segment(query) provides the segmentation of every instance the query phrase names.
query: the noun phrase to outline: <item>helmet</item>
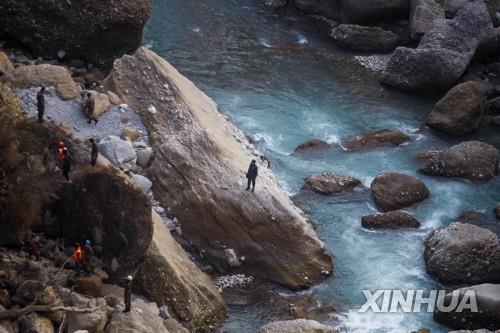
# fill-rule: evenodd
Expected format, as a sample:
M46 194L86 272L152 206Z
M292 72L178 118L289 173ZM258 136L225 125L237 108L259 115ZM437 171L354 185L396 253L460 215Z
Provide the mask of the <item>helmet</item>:
M130 275L126 277L126 280L131 281L133 280L133 277Z
M90 240L86 240L85 243L85 245L90 246L91 245L91 241Z

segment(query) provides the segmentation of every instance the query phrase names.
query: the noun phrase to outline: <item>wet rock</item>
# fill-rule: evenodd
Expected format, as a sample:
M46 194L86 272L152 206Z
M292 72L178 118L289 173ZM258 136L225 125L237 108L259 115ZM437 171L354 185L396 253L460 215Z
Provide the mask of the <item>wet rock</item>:
M497 97L489 101L489 110L495 112L500 111L500 97Z
M147 168L149 165L153 156L153 151L151 147L147 147L145 148L136 150L137 160L137 165L138 165L143 168Z
M480 212L474 211L463 211L455 220L455 221L463 223L469 223L474 224L483 223L487 222L488 218L485 214Z
M420 228L420 222L407 212L401 211L392 211L385 213L381 214L369 215L362 217L362 227L369 229L391 229L414 228Z
M296 147L293 154L296 155L300 155L317 152L326 150L330 148L332 146L326 142L321 140L315 139L313 139L303 143Z
M268 7L273 9L277 9L285 7L287 4L287 0L263 0L264 5Z
M424 35L416 49L399 47L394 52L381 78L381 82L393 87L409 91L433 91L448 89L458 81L475 55L482 58L496 50L496 36L486 6L482 0L477 0L464 5L453 20L438 20L434 22L433 28Z
M131 179L132 183L139 188L145 193L147 194L151 189L153 184L152 183L149 179L141 175L134 174Z
M492 118L491 121L492 125L496 126L500 126L500 116L496 116Z
M79 99L80 95L75 82L73 80L69 71L63 67L51 65L32 65L19 67L7 74L7 80L12 83L15 87L23 89L34 87L39 87L43 86L48 87L55 87L59 96L64 100Z
M484 112L487 106L487 99L482 87L478 82L471 81L460 84L451 89L434 107L427 119L426 124L430 127L445 133L451 136L461 136L475 132L479 129Z
M122 132L121 137L121 139L130 141L134 141L138 139L139 137L139 131L137 128L125 127Z
M225 305L215 286L206 274L202 273L190 259L183 249L173 238L163 223L162 218L153 212L154 235L146 257L140 265L134 282L140 292L159 305L167 305L169 311L182 323L191 328L200 324L216 324L224 318L226 310Z
M399 132L383 129L384 130L379 130L362 134L349 139L345 141L341 144L343 148L347 151L357 151L359 150L385 146L399 146L411 140L406 134Z
M0 30L12 38L19 41L40 56L56 57L62 49L65 53L65 57L72 58L80 58L98 63L105 61L110 61L124 53L131 52L141 45L142 37L142 31L152 9L152 0L130 1L126 0L112 1L91 0L84 3L69 1L62 3L49 0L44 0L38 3L21 3L15 0L5 0L0 9L0 16L4 18L0 23ZM54 29L54 18L58 18L58 27L65 27Z
M447 228L434 231L425 242L425 251L424 255L426 263L427 272L436 278L442 283L451 284L469 284L499 281L500 277L500 245L497 237L492 231L469 224L459 223L453 223Z
M342 14L343 0L322 1L310 0L291 0L292 5L301 11L302 11L308 14L323 15L330 18L338 21L343 20Z
M291 333L339 333L340 331L330 326L323 325L316 321L303 319L295 319L297 320L281 321L277 321L266 325L259 330L259 333L280 333L284 332Z
M422 173L433 176L458 177L474 180L482 181L490 179L495 176L500 156L498 150L494 147L486 143L477 141L467 141L454 146L444 151L434 152L430 157L425 167L420 170Z
M386 212L410 206L414 204L425 200L429 196L429 192L425 184L415 177L395 172L383 172L376 176L371 185L372 194L375 202L380 209Z
M410 0L379 0L375 1L371 0L343 0L343 14L346 21L359 24L366 23L370 23L384 21L393 21L401 19L407 19L410 9Z
M453 304L453 293L456 293L455 299L457 299L459 304L463 303L468 303L473 305L477 305L477 311L465 308L461 311L441 311L438 308L434 315L435 320L449 327L456 329L488 329L495 330L500 327L500 315L498 312L500 305L500 285L496 284L480 284L458 289L446 295L444 301L444 305Z
M118 137L114 136L108 136L100 141L98 144L99 148L99 152L112 162L115 165L125 170L133 169L136 165L137 157L136 153L130 141L123 140Z
M445 19L445 13L443 8L439 2L435 0L411 0L410 23L410 31L411 37L415 40L419 40L427 31L431 30L433 26L436 19Z
M148 170L148 175L155 185L155 194L162 205L170 208L170 213L181 222L183 235L191 241L194 248L205 251L207 262L223 272L228 271L224 249L232 248L241 256L246 257L245 264L240 268L243 272L296 289L302 288L324 279L321 270L333 271L331 256L301 213L280 189L272 172L259 161L259 183L254 194L249 195L241 184L250 161L259 155L255 147L247 142L243 134L226 118L219 113L214 102L164 60L149 50L142 48L132 56L125 56L117 61L106 83L107 88L119 94L122 100L140 113L150 133L150 142L156 154ZM136 82L148 82L147 89L143 89ZM152 105L157 112L148 112ZM206 215L208 211L217 213ZM158 99L163 96L164 102Z
M378 27L371 27L348 24L341 24L332 30L331 36L335 44L343 48L354 51L380 53L390 53L398 46L399 38L396 34Z
M54 327L51 321L47 318L39 315L35 313L30 314L25 316L20 317L18 320L21 332L32 333L54 333Z
M500 203L499 203L495 206L494 210L493 210L497 219L500 219Z
M346 191L350 191L358 186L362 185L361 181L352 177L339 175L332 172L327 173L317 174L306 178L305 182L301 189L302 190L307 190L315 192L320 194L327 195L331 195L342 192Z

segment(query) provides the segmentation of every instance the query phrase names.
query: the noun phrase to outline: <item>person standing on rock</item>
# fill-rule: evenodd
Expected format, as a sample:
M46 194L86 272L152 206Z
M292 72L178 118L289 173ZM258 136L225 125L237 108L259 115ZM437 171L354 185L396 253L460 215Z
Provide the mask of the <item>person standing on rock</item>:
M45 95L44 97L45 91L45 87L41 87L37 94L37 105L38 121L39 123L43 123L44 121L45 101Z
M125 278L124 294L124 298L125 308L124 312L130 312L131 308L131 303L132 287L132 283L133 279L130 275Z
M247 182L247 186L246 191L248 191L252 185L252 192L254 192L255 188L255 183L258 173L258 168L256 164L256 160L252 160L249 166L249 168L246 174Z
M94 168L96 165L99 152L97 144L93 138L90 139L91 147L91 164Z
M93 97L91 93L87 91L86 100L84 106L84 112L88 119L88 122L90 125L93 120L97 126L98 120L94 115L95 102Z
M70 183L69 173L70 175L72 161L71 160L71 155L68 150L64 150L63 152L63 156L62 167L63 175L68 183L69 181Z

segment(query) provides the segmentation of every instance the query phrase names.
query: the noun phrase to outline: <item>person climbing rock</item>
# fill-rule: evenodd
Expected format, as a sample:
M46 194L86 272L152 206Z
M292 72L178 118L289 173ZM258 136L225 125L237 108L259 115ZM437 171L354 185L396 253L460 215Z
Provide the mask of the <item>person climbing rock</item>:
M44 97L45 91L45 87L41 87L37 94L37 103L38 121L39 123L43 123L44 122L45 102L45 95Z
M96 118L94 114L95 102L93 97L91 93L87 91L86 98L84 105L84 112L88 119L87 123L91 124L92 121L94 121L96 125L98 123L98 119Z
M132 287L132 283L133 279L130 275L125 278L124 294L124 298L125 308L124 312L130 312L131 308L131 303Z
M84 244L83 254L83 268L86 274L89 275L93 274L93 270L92 261L95 253L92 247L92 244L90 240L86 240Z
M71 257L74 264L77 272L77 276L80 276L84 257L84 253L80 243L76 243L74 248L73 251L72 257Z
M255 188L255 184L256 178L258 174L258 168L256 164L256 160L252 160L249 166L249 168L246 174L246 177L248 181L246 191L248 191L252 184L252 192L254 192Z
M97 144L93 138L90 139L91 147L91 164L94 168L96 165L99 152Z
M72 165L71 155L67 149L65 150L63 150L63 156L62 167L63 175L68 183L69 181L70 183L69 173L70 175L71 169L71 163Z

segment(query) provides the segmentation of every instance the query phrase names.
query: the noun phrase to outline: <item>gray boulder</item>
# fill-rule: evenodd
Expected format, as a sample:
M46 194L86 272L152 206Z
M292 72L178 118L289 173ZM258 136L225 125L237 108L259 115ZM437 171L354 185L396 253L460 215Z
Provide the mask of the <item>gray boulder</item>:
M315 192L320 194L327 195L331 195L351 190L363 184L358 179L348 176L343 176L331 172L327 173L317 174L306 178L305 182L301 189L302 190L307 190Z
M100 141L98 145L99 147L99 152L108 159L115 165L122 169L127 170L134 168L137 160L137 156L135 151L130 141L123 140L116 136L108 136Z
M138 165L143 168L147 168L149 165L153 156L153 151L151 147L147 147L145 148L136 150L137 160L137 165Z
M461 136L475 132L479 129L484 112L487 106L487 98L480 83L473 81L470 81L460 84L452 88L434 107L427 119L426 124L430 127L445 133L451 136Z
M395 172L383 172L376 176L371 185L372 195L377 206L384 212L395 210L412 205L425 200L429 196L429 192L425 184L415 177Z
M457 223L453 223L449 227L434 231L426 241L424 254L427 272L442 283L449 284L470 284L500 281L500 246L497 236L491 231L471 224Z
M410 23L410 34L413 39L418 40L428 31L432 29L435 19L445 19L445 13L443 8L440 3L435 0L411 0Z
M465 303L469 300L471 304L477 304L477 311L472 311L466 308L462 311L440 311L438 308L433 317L439 322L449 327L456 329L488 329L495 330L500 327L500 313L498 310L500 307L500 285L496 284L480 284L458 289L446 295L443 301L445 305L452 303L453 297L453 293L458 293L459 297L455 297L460 305L462 301ZM464 298L467 292L468 296L465 300ZM473 296L474 300L468 298Z
M407 19L410 9L410 0L343 0L343 13L346 22L359 23L371 23L375 22L396 20L403 19Z
M362 217L362 227L369 229L392 229L415 228L420 228L420 222L408 213L403 211L392 211L385 213L381 214L369 215Z
M323 325L316 321L312 320L300 319L284 321L278 321L270 323L266 325L259 330L259 333L323 333L339 333L338 330L330 326Z
M500 157L499 151L493 146L483 142L477 141L467 141L451 147L447 150L434 152L427 156L428 162L420 171L425 174L433 176L456 177L466 178L466 179L483 181L488 180L495 176L497 169Z
M372 27L349 24L341 24L332 30L331 36L335 44L343 48L354 51L380 53L390 53L396 48L399 42L399 37L394 33L378 27Z
M135 174L134 174L131 179L133 184L138 187L146 194L151 190L153 184L152 183L149 179L141 175Z

